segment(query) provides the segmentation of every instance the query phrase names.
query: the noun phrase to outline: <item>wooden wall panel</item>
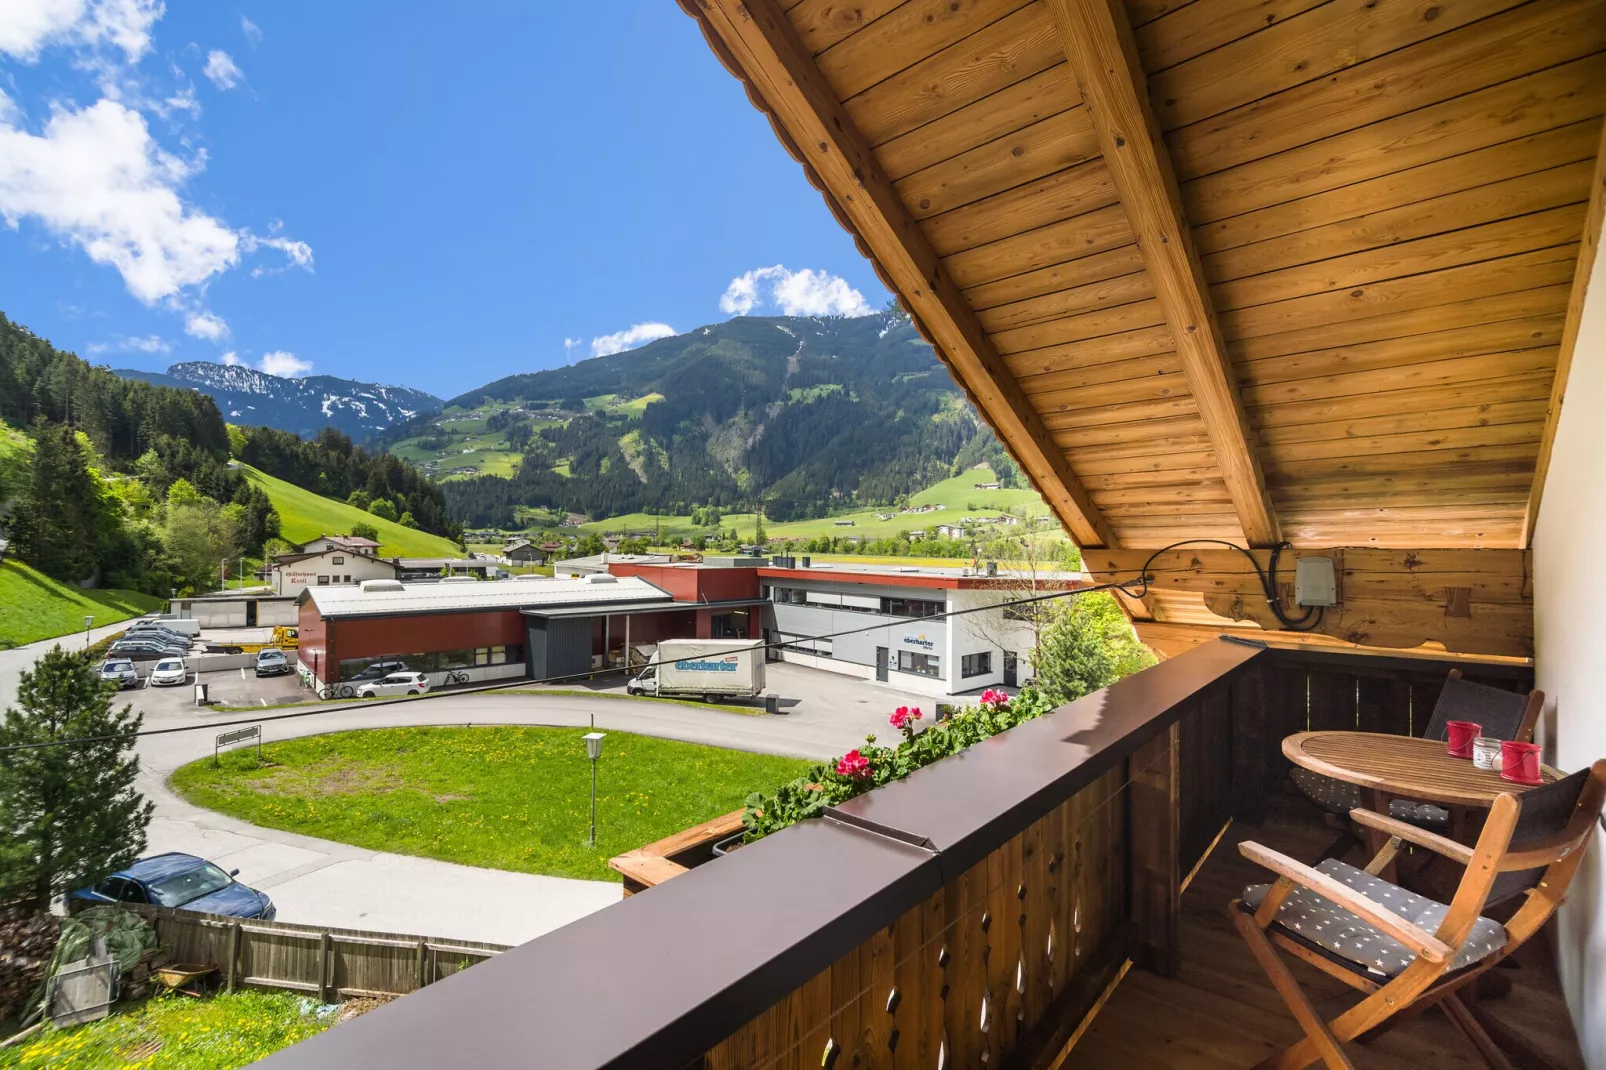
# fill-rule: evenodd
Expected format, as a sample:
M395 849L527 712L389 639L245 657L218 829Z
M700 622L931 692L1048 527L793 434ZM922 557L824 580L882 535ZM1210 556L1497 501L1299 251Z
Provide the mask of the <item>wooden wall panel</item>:
M701 1064L709 1070L749 1070L756 1067L918 1068L998 1065L1050 1011L1065 1013L1069 1009L1055 1001L1089 971L1109 968L1100 954L1127 932L1126 770L1117 768L1074 796L771 1008L710 1050ZM835 1062L822 1062L829 1042L840 1050Z

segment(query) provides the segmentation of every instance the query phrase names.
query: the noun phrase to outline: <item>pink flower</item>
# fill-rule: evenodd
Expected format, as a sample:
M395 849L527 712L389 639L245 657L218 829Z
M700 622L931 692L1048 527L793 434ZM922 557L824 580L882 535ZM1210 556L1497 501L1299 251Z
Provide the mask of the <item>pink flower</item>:
M1011 697L1006 693L996 689L988 688L982 694L979 700L981 704L994 707L1007 705Z
M859 779L864 779L870 777L872 773L869 761L856 747L840 758L836 765L835 771L839 775Z
M902 730L914 720L921 719L923 715L919 708L903 706L896 709L889 719L891 724L895 728Z

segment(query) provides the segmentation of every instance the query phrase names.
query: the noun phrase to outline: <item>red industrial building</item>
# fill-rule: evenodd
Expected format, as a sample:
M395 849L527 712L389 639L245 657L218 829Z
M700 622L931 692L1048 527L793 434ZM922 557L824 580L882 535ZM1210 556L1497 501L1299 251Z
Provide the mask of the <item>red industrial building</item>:
M758 569L719 563L613 565L613 573L574 578L531 577L497 582L454 581L408 584L382 579L349 587L309 587L299 599L300 663L314 687L405 670L425 672L438 687L449 672L473 682L520 677L551 679L626 664L626 648L648 647L666 638L758 638L762 627Z

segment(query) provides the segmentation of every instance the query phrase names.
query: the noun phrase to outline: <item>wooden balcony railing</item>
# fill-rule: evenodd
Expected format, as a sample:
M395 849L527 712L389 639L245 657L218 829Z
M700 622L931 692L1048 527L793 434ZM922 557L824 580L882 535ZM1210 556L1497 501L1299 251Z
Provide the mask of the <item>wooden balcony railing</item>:
M826 817L787 829L270 1058L269 1067L532 1065L571 1067L1034 1067L1051 1065L1129 962L1165 974L1178 967L1180 892L1231 816L1255 817L1283 772L1279 739L1308 726L1407 732L1429 711L1446 666L1429 661L1273 650L1223 639L1200 647L845 804ZM1526 667L1482 667L1468 676L1510 687L1529 687Z

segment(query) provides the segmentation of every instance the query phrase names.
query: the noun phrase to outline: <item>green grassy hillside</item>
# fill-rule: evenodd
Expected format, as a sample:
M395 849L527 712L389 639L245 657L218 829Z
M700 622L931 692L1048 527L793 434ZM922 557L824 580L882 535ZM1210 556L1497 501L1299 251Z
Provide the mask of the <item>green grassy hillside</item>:
M890 508L864 510L784 523L768 522L765 531L770 538L806 539L822 535L858 536L868 538L892 537L911 530L931 529L940 524L958 524L963 516L981 517L1024 512L1047 514L1047 508L1035 491L1028 489L976 490L975 484L997 481L991 467L978 466L911 495L910 506L943 505L943 510L921 514L900 514ZM631 513L583 525L580 530L587 532L653 531L656 523L660 523L666 536L692 535L705 529L694 528L689 516L655 516L644 513ZM751 513L732 513L721 518L721 528L735 528L741 539L750 540L754 534L757 516ZM892 520L877 520L877 514L895 513ZM853 520L852 526L838 526L837 521Z
M461 550L451 540L418 530L406 528L341 502L326 498L265 474L247 465L241 465L246 477L266 492L280 515L282 538L295 543L305 542L323 534L348 534L354 523L367 522L379 532L380 554L384 556L451 557L459 556Z
M0 648L7 648L83 631L85 615L93 616L93 626L110 624L159 609L163 603L162 599L130 591L82 589L51 579L19 561L9 559L0 564Z

